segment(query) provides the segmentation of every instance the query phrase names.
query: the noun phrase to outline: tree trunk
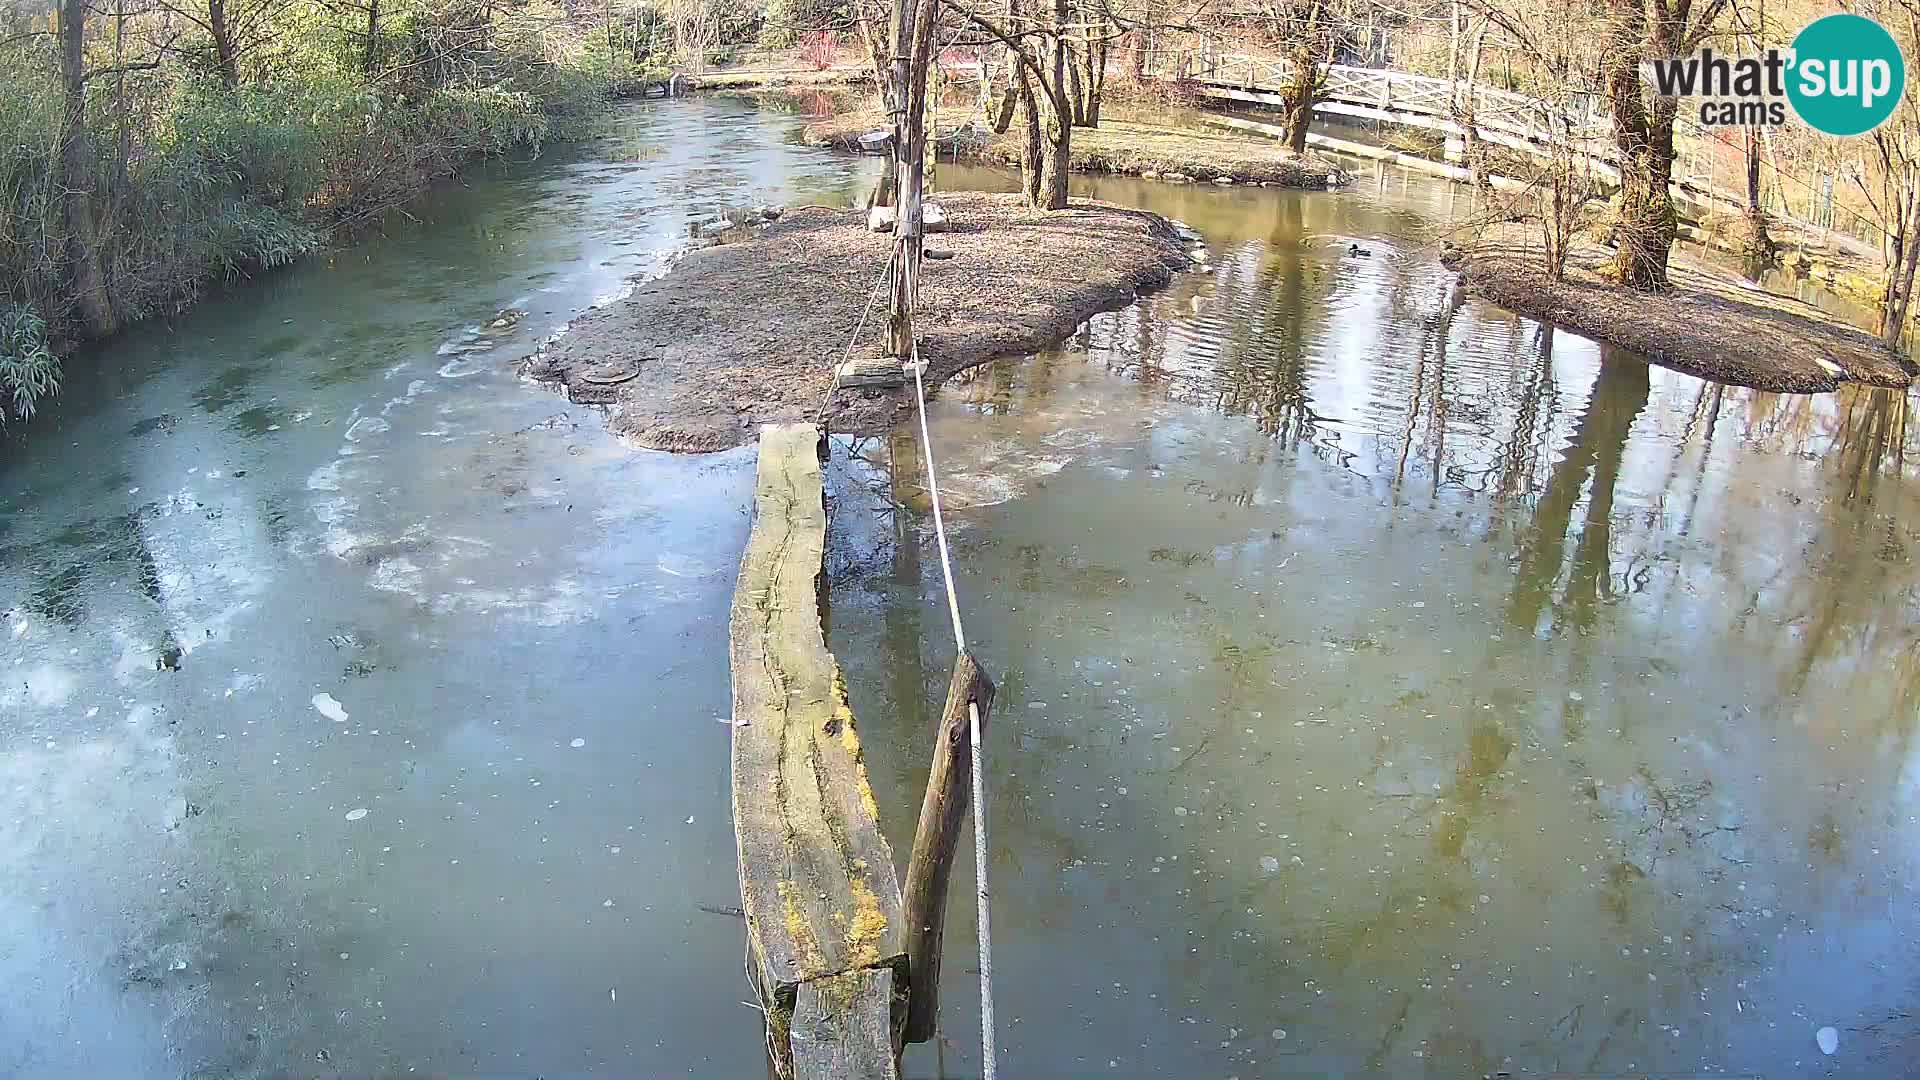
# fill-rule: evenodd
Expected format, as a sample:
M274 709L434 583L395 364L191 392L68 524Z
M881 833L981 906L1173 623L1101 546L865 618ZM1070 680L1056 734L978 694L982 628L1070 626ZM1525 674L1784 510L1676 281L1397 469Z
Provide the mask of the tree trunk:
M1110 50L1108 27L1103 23L1098 29L1098 41L1089 41L1087 57L1087 78L1088 92L1084 126L1098 128Z
M892 99L891 83L892 75L886 42L887 38L874 23L873 17L866 5L860 5L857 24L868 53L868 58L874 74L876 91L884 109Z
M883 163L882 172L870 194L866 205L869 210L878 207L897 206L899 185L898 160L893 148L889 146L887 155Z
M208 0L208 26L213 38L220 79L225 89L233 91L239 84L236 49L226 7L226 0Z
M1572 204L1571 162L1565 159L1570 151L1558 151L1550 166L1549 182L1542 194L1543 202L1541 221L1548 275L1553 282L1562 282L1570 245L1575 208Z
M1286 114L1287 145L1297 154L1305 152L1318 86L1318 67L1311 37L1304 33L1293 53L1294 76L1293 85L1289 90Z
M1021 162L1021 181L1023 197L1028 205L1037 208L1042 207L1042 164L1044 156L1040 107L1032 86L1032 79L1024 62L1015 62L1014 73L1023 124Z
M1082 75L1082 69L1078 52L1069 44L1063 42L1062 47L1066 56L1065 69L1070 107L1070 122L1075 126L1087 127L1086 114L1086 89Z
M888 353L906 363L914 347L913 307L922 246L922 205L926 160L926 136L925 123L928 67L938 0L895 0L893 69L894 147L895 168L901 187L894 229L898 247L892 280L888 341Z
M1917 266L1920 266L1920 238L1915 235L1916 224L1920 224L1920 180L1910 168L1906 175L1907 198L1901 229L1904 249L1896 263L1889 267L1889 281L1881 337L1891 347L1897 347L1902 337L1910 309Z
M1771 265L1776 259L1776 250L1768 230L1766 215L1762 207L1760 136L1758 129L1750 127L1746 129L1746 199L1744 234L1739 240L1743 255L1758 265Z
M1070 172L1070 150L1071 126L1067 117L1054 110L1050 110L1045 151L1041 164L1039 208L1049 210L1066 209L1068 201L1068 183Z
M94 204L95 154L86 120L85 25L89 0L62 0L59 21L62 81L64 92L63 136L60 166L68 273L74 308L88 334L95 337L109 336L117 328L99 248L99 224Z
M1021 101L1019 83L1022 76L1010 73L1010 81L992 115L992 126L995 134L1004 134L1009 130L1018 105ZM1017 59L1013 66L1018 69Z
M1673 154L1672 128L1677 106L1673 99L1656 99L1650 110L1643 95L1640 61L1645 50L1647 22L1642 0L1613 0L1602 61L1620 167L1619 203L1613 232L1617 246L1612 275L1622 284L1635 290L1658 291L1668 286L1667 262L1678 223L1669 192Z
M1458 105L1457 95L1459 90L1460 64L1462 41L1461 9L1460 0L1452 0L1449 21L1449 46L1448 79L1456 96L1454 104Z
M1047 145L1042 159L1038 209L1055 210L1066 208L1071 134L1070 104L1066 98L1067 45L1065 39L1065 30L1070 18L1070 0L1054 0L1050 32L1048 36L1047 71L1042 81L1048 102Z
M1456 103L1457 118L1463 130L1462 154L1469 171L1470 182L1478 191L1491 192L1491 182L1485 167L1485 155L1482 149L1475 115L1477 106L1477 83L1482 65L1484 40L1491 20L1483 20L1471 36L1468 47L1471 51L1464 87L1457 88L1458 96Z
M368 0L364 50L362 60L364 70L370 74L376 71L379 62L380 8L380 0Z

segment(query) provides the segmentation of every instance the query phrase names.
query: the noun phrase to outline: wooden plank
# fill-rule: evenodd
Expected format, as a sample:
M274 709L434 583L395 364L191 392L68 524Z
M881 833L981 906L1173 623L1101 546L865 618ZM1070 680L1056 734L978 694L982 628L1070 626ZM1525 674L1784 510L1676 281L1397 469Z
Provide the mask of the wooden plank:
M825 645L820 618L826 519L817 430L806 423L762 427L753 526L742 561L730 621L733 710L732 789L743 909L776 1064L783 1068L787 1029L801 983L869 968L905 968L901 899L891 851L878 827L878 815L840 669Z
M935 1036L943 936L952 866L970 800L972 765L970 701L978 709L983 736L996 688L971 654L962 652L956 661L944 709L936 731L932 763L907 873L904 900L909 966L909 999L904 1041L924 1043Z
M896 1080L899 1076L892 1032L894 1009L894 971L889 968L869 968L805 982L799 987L791 1032L793 1080Z

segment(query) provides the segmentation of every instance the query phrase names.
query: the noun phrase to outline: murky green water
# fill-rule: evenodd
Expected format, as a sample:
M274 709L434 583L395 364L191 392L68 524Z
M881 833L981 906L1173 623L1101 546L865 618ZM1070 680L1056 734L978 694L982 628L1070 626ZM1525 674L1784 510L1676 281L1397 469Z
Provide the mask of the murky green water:
M1215 267L1126 312L1097 319L1063 350L986 369L941 397L933 418L970 640L1002 682L991 739L998 996L1006 1068L1044 1076L1174 1076L1594 1074L1906 1075L1920 1056L1914 1008L1916 825L1915 478L1905 398L1880 391L1793 398L1711 386L1453 295L1418 238L1420 217L1445 210L1445 192L1422 184L1329 197L1108 183L1094 190L1182 217L1208 234ZM912 441L866 444L841 480L847 536L836 571L834 632L884 785L917 791L952 650ZM978 1074L971 962L949 966L945 1076ZM892 835L911 836L912 800L893 798ZM1840 1038L1831 1058L1815 1042L1826 1025Z
M1907 403L1886 393L1787 398L1709 387L1450 295L1420 237L1452 196L1396 174L1338 196L1090 181L1081 190L1166 211L1206 233L1214 265L1041 358L991 366L940 396L934 418L970 634L1002 685L990 735L1001 1036L1008 1076L1699 1072L1890 1076L1914 1061L1915 689ZM513 378L509 363L668 249L720 204L844 200L861 166L788 144L795 122L715 100L638 107L612 141L468 179L377 239L253 285L78 362L60 407L6 447L0 477L0 1076L764 1075L744 977L727 790L725 620L750 490L752 451L682 459L619 446L596 415ZM950 647L910 440L843 445L836 469L832 637L848 670L888 827L903 859ZM954 904L943 1044L909 1054L911 1075L977 1076L969 904ZM1006 178L942 166L943 183L1003 186Z
M631 451L605 434L603 418L513 377L510 364L587 305L615 294L721 205L845 199L857 167L785 142L790 124L723 101L635 107L611 140L480 176L429 198L379 238L209 301L173 328L147 327L71 365L68 389L43 423L7 439L0 482L0 1076L758 1075L763 1059L744 975L727 781L725 622L751 487L752 450L689 459Z

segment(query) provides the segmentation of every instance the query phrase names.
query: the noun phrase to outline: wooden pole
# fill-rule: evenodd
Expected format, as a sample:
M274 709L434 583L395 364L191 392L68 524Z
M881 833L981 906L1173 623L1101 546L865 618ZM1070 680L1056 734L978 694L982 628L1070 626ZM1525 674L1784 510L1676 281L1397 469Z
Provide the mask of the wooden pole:
M921 251L925 170L925 101L927 90L927 69L938 6L937 0L895 0L893 32L895 95L893 107L893 151L900 188L894 227L897 249L890 296L887 353L904 364L910 360L914 342L913 311Z
M907 873L904 902L909 970L909 1000L904 1042L924 1042L933 1038L936 1026L943 932L951 871L968 808L972 768L969 702L978 708L983 735L996 688L970 653L962 652L956 661L945 706L936 732L933 759Z

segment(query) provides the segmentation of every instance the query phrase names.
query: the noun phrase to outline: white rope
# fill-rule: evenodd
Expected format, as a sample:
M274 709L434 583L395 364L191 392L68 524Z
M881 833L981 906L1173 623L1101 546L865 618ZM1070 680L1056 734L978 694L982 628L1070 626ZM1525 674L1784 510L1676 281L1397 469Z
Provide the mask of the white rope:
M852 354L859 341L865 325L882 287L889 281L898 254L897 247L886 264L870 293L857 325L851 337L842 362L835 367L832 381L819 409L819 420L822 425L826 425L828 408L834 395L840 387L844 369L851 360Z
M977 936L979 955L983 1080L997 1080L994 1002L992 988L992 958L984 764L980 717L977 703L969 700L971 789L977 894ZM935 466L925 411L925 392L916 340L910 350L923 461L932 508L944 582L957 653L965 652L965 639L935 471ZM846 360L850 359L880 289L897 272L906 276L906 293L916 308L918 296L917 258L903 258L902 245L897 245L867 302L848 347ZM841 382L838 368L819 412L824 425L827 409Z
M996 1080L997 1074L988 873L988 845L981 723L977 703L969 699L972 806L977 895L977 935L979 954L983 1080ZM935 465L925 410L925 395L916 340L910 352L923 463L932 509L949 611L958 652L965 652L966 645L936 477ZM909 283L917 288L917 279Z

